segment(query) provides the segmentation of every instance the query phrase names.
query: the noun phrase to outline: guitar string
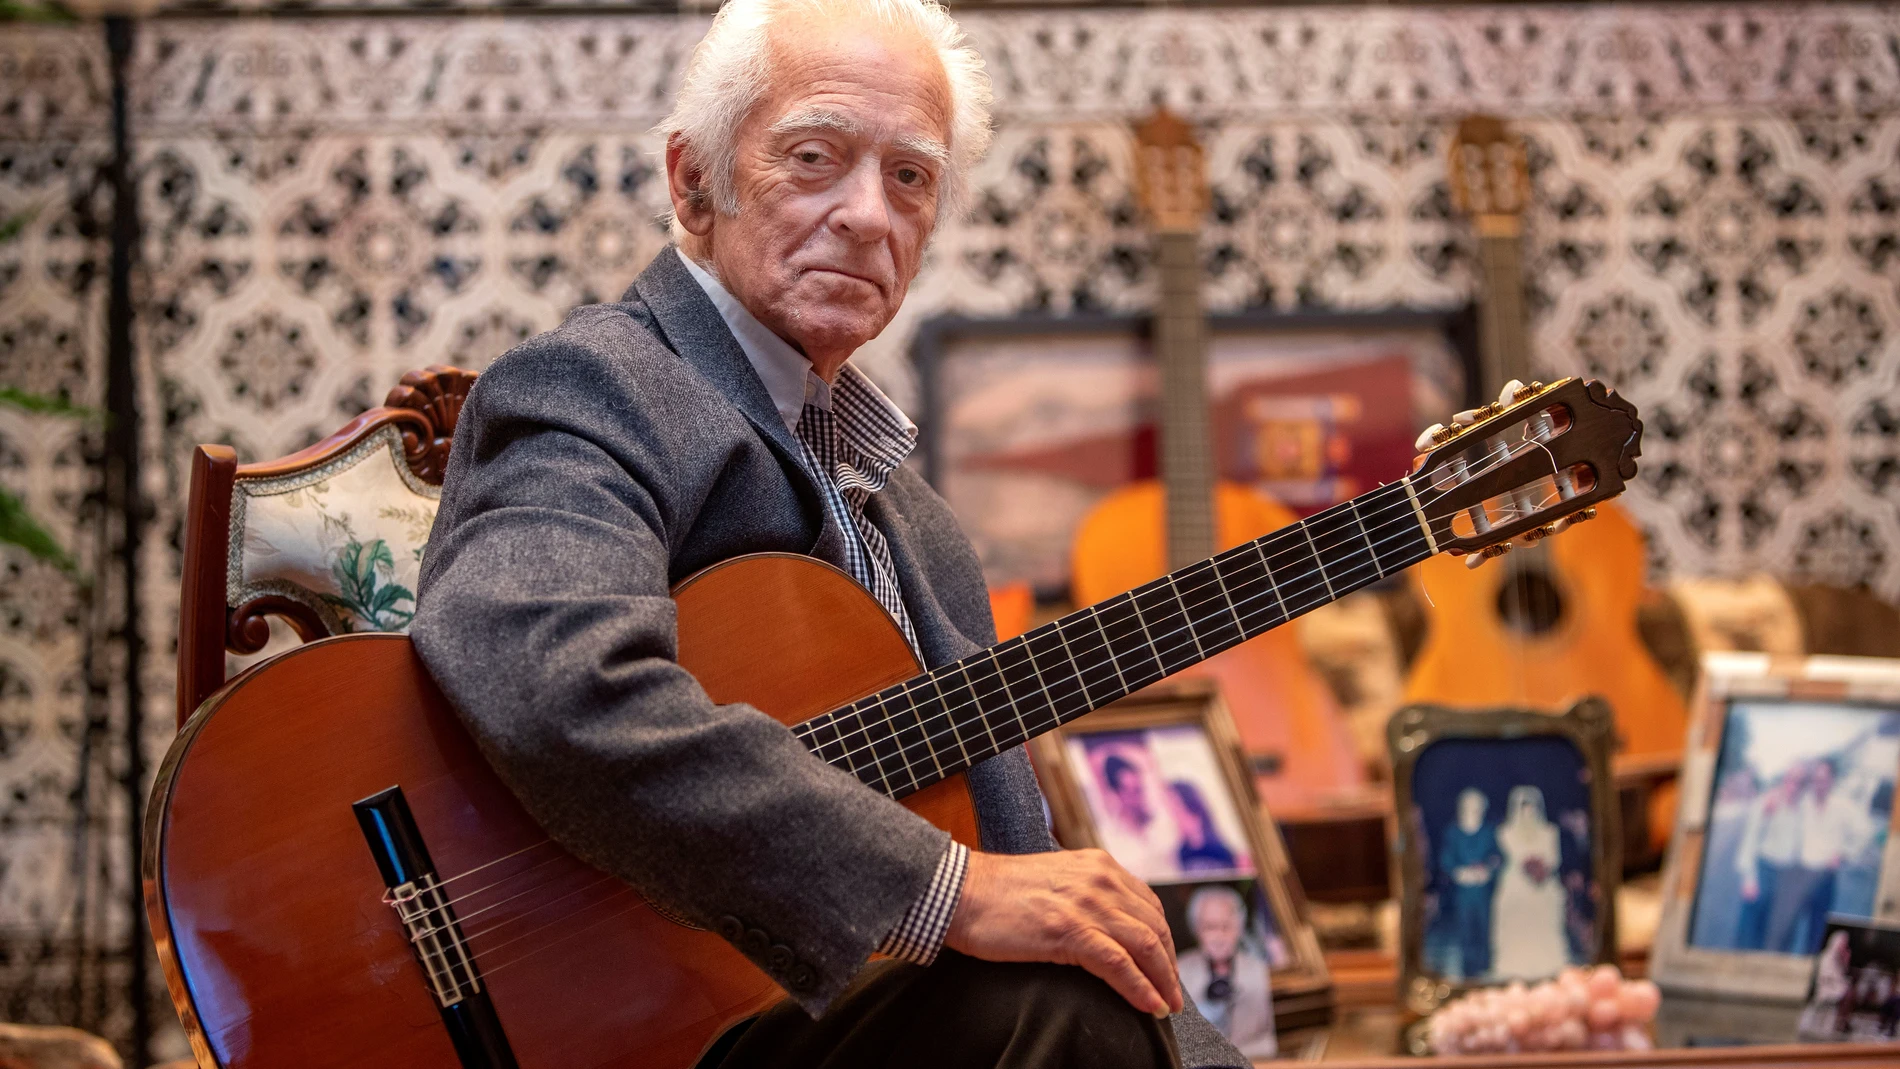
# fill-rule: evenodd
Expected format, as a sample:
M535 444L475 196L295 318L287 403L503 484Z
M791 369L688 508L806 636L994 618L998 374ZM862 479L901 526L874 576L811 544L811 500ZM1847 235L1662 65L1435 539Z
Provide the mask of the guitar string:
M593 909L629 891L638 890L609 874L540 905L518 916L491 926L478 933L468 933L463 938L469 942L486 937L506 926L576 895L610 882L620 882L620 888L609 895L580 907L581 910ZM643 897L626 907L505 962L482 970L484 977L491 977L559 943L647 905ZM492 947L482 948L483 954L492 954L564 923L573 917L571 913L542 924ZM1445 519L1445 514L1432 518ZM446 925L430 931L445 929Z
M1386 546L1408 536L1411 529L1416 523L1416 515L1407 514L1377 526L1372 529L1381 533L1380 541L1374 545ZM439 887L463 878L473 873L499 863L519 854L551 842L551 838L544 838L538 842L530 845L503 857L437 882ZM897 694L893 694L869 697L828 715L835 715L839 712L855 709L857 705L875 698L882 704L901 696L906 696L919 685L920 681L935 681L930 678L935 672L928 672L922 674L916 679L905 685L905 689ZM1113 650L1108 650L1110 656L1103 660L1099 660L1083 666L1078 666L1073 675L1074 681L1082 685L1085 689L1089 681L1085 675L1107 666L1113 666L1116 660ZM1472 479L1479 477L1498 467L1515 459L1519 455L1513 446L1511 451L1501 457L1495 455L1484 462L1481 467L1471 472L1463 482L1468 482ZM946 716L952 716L975 705L981 704L981 699L973 696L972 699L957 706L942 709L919 721L919 724L926 724L933 720ZM1442 489L1427 487L1426 493L1419 495L1421 499L1419 511L1424 512L1430 504L1434 504L1440 499L1456 489L1455 485ZM1254 602L1260 601L1270 594L1277 593L1271 588L1272 584L1270 575L1268 579L1270 589L1243 596L1240 600L1234 603L1234 607L1237 611L1244 605L1258 608L1262 606L1253 606ZM1181 626L1156 638L1152 638L1148 644L1151 648L1159 646L1167 640L1176 638L1184 632L1191 631L1193 624L1191 620ZM836 760L840 760L860 754L875 747L877 743L885 740L880 739L840 755ZM918 745L931 743L942 737L943 733L939 732L923 739L906 744L900 752L905 752ZM867 726L842 733L833 742L839 742L856 735L867 734L871 729L871 724ZM1311 522L1354 502L1349 500L1313 516L1302 522ZM1330 599L1320 599L1320 600L1304 606L1297 610L1288 614L1286 619L1290 619ZM1352 541L1351 537L1342 535L1339 539L1328 544L1327 549L1331 550ZM1370 492L1365 496L1369 498L1390 487L1395 488L1402 484L1394 482ZM1211 584L1204 582L1189 589L1188 593L1192 594L1207 590ZM1224 556L1228 553L1235 553L1248 548L1262 539L1257 539L1220 555ZM1442 515L1428 516L1428 520L1444 519L1463 510L1453 510L1453 512ZM1215 572L1212 585L1218 588L1221 582L1216 569L1207 569L1211 572ZM1531 444L1536 445L1549 453L1548 448L1543 446L1541 441L1526 439ZM1395 529L1399 529L1399 534L1391 537L1385 537L1384 532ZM515 874L497 883L507 882L526 873ZM1196 601L1195 606L1199 607L1212 601L1210 597L1204 601ZM1509 506L1505 509L1499 509L1500 513L1507 511L1516 512L1515 506ZM809 721L798 726L804 728L821 718L814 718L814 721ZM949 725L950 730L955 731L959 726L955 721ZM1264 559L1271 560L1278 559L1282 554L1277 554ZM1106 681L1105 675L1093 681L1098 683ZM1183 615L1185 620L1187 607L1183 601ZM1248 580L1247 582L1257 586L1259 580ZM1156 659L1157 665L1164 667L1157 654ZM1069 681L1066 679L1058 679L1058 684ZM1270 538L1278 531L1263 537ZM1245 585L1236 588L1246 590ZM1373 563L1377 566L1375 553ZM1556 463L1553 457L1553 469ZM1548 504L1548 500L1539 504ZM831 745L830 741L823 745ZM1527 434L1529 430L1528 424L1526 430ZM1050 706L1053 710L1053 701ZM895 736L886 736L887 739ZM1510 500L1507 495L1505 500ZM967 720L963 726L967 726ZM480 892L470 892L474 894ZM974 687L972 691L974 696Z
M430 912L433 913L439 910L444 910L449 906L492 888L512 881L526 875L547 862L543 862L521 873L517 873L494 882L477 891L469 893L449 902L445 902L440 906L431 908ZM541 841L523 848L501 858L499 858L445 880L439 882L438 887L486 868L533 849L541 845L547 844L552 839L545 838ZM465 937L471 939L480 938L491 934L495 931L504 926L515 922L548 905L580 892L578 890L566 896L552 900L528 912L491 926L483 930L479 933L470 933ZM1079 668L1074 674L1074 681L1081 685L1086 697L1086 673L1100 667L1103 662L1098 662L1092 665ZM500 902L469 915L470 918L493 909L530 893L539 888L532 888L518 893ZM945 710L942 712L920 721L920 725L928 722L938 716L950 715L973 704L978 704L977 700L973 698L973 700L955 708ZM1515 453L1507 451L1507 455L1498 457L1493 461L1489 463L1489 467L1493 468L1507 462L1515 457ZM419 938L445 929L448 925L444 923L416 934L415 938ZM1382 527L1375 527L1374 530L1383 530L1394 526L1403 525L1407 521L1416 517L1407 517L1405 518L1392 521ZM1174 637L1184 630L1190 630L1192 626L1191 621L1182 627L1170 632L1163 636L1163 639ZM1440 498L1451 491L1447 490L1431 492L1427 500L1435 503ZM601 883L614 879L614 877L608 876L588 885L579 890L584 890L588 887L598 886ZM1350 538L1342 536L1337 542L1331 544L1328 548L1332 548L1351 540ZM1549 453L1548 449L1539 442L1527 439L1532 444L1545 449L1546 453ZM1298 615L1298 612L1303 612L1312 607L1311 605L1303 607L1296 612L1289 615L1289 619L1293 615ZM1190 592L1205 590L1207 584L1203 584L1193 588ZM1383 545L1388 544L1393 540L1389 538L1382 538L1378 545ZM911 748L921 743L914 742L904 746L904 752ZM931 736L921 741L923 744L927 744L937 736ZM1158 654L1156 660L1157 666L1165 669L1165 665L1160 661ZM1051 712L1055 711L1055 705L1052 698L1049 702ZM1368 543L1369 547L1374 545L1369 536L1365 539ZM1374 553L1373 564L1377 568L1376 552ZM953 722L950 726L952 730L955 730L957 725ZM1484 474L1487 469L1481 469L1477 474ZM1330 599L1321 599L1314 604L1318 604ZM1027 731L1027 724L1024 723L1020 725ZM1216 574L1216 585L1219 586L1219 578ZM1055 691L1055 686L1050 686L1049 691ZM1433 518L1442 519L1446 517L1442 515ZM1254 600L1254 598L1247 598L1242 602ZM1059 679L1057 685L1067 681ZM1236 603L1235 606L1236 611L1241 603ZM1060 717L1058 716L1055 722L1060 723ZM851 753L857 753L862 752L862 747L861 749ZM1554 456L1553 458L1553 470L1555 467ZM1153 645L1159 645L1158 639ZM1201 602L1196 602L1196 606L1202 604ZM1183 602L1184 611L1186 607L1185 602ZM1358 525L1363 529L1363 524ZM1349 504L1352 502L1342 503L1343 504ZM1398 484L1388 484L1396 486ZM1377 493L1376 489L1373 493ZM1370 493L1367 497L1371 497ZM1526 430L1529 430L1528 425ZM462 918L465 920L469 918Z
M874 749L879 745L899 738L899 731L920 727L946 716L953 717L947 728L952 732L972 724L974 719L954 720L955 714L968 709L973 705L982 706L984 699L977 691L975 685L966 683L972 694L972 698L957 705L940 709L918 719L915 723L890 732L879 738L873 739L855 749L842 753L836 758L824 758L832 764ZM928 672L902 685L900 689L889 693L871 696L826 715L836 717L844 713L855 712L861 715L871 714L879 706L887 706L899 698L908 698L926 682L933 684L937 682L936 677L964 663L958 662ZM1151 636L1144 645L1157 652L1155 656L1156 664L1164 669L1163 676L1173 674L1160 659L1158 648L1185 633L1191 636L1198 623L1190 617L1193 612L1213 607L1213 611L1203 618L1202 623L1207 622L1208 616L1219 616L1219 600L1214 596L1195 601L1191 608L1178 592L1177 599L1181 602L1184 624L1157 637ZM1089 682L1102 683L1107 681L1107 675L1091 680L1089 674L1105 666L1116 667L1121 659L1117 657L1114 650L1104 646L1109 652L1108 658L1083 665L1071 661L1075 666L1074 670L1058 678L1057 684L1068 682L1073 678L1085 691ZM1408 511L1405 515L1372 528L1382 534L1380 541L1371 545L1378 546L1389 546L1402 539L1411 537L1411 532L1416 529L1416 516ZM1264 580L1268 589L1243 596L1232 601L1237 627L1240 608L1246 605L1252 612L1271 606L1255 605L1270 595L1278 599L1281 593L1269 570ZM1224 588L1223 581L1216 569L1208 569L1214 574L1212 583L1202 583L1187 590L1188 594L1201 593L1213 588L1217 595L1223 593L1230 599L1235 590L1245 591L1259 586L1262 580L1246 579L1232 588ZM884 721L868 722L861 726L838 732L836 738L819 744L819 748L859 736L868 737L871 731L880 726L889 726L892 714L887 714ZM920 745L930 746L947 734L940 731L906 743L900 742L900 749L891 756L905 760L906 772L910 772L910 761L903 756L910 750ZM1530 512L1521 512L1514 503L1501 506L1493 511L1501 515L1516 516L1532 515L1562 498L1558 496L1540 501ZM1330 593L1313 601L1301 604L1299 608L1287 612L1275 626L1333 599ZM822 725L825 717L818 717L797 726L808 737ZM1338 540L1328 543L1323 553L1356 540L1353 535L1342 535ZM1514 450L1507 455L1498 457L1492 464L1492 468L1515 459L1529 450L1520 452ZM1222 554L1241 554L1261 540L1255 540ZM1425 500L1432 502L1452 491L1448 489L1443 491L1435 491ZM994 648L974 654L964 661L977 661L985 655L994 652ZM1427 519L1444 519L1463 509L1459 509L1445 515L1432 516ZM1375 569L1379 567L1375 551L1370 557L1370 562ZM1391 537L1383 537L1383 533L1397 528L1398 534ZM1008 684L1005 678L1004 696L1009 699ZM1488 469L1478 469L1473 477L1485 474ZM920 703L912 700L911 711L915 711ZM1055 685L1044 687L1045 693L1055 690ZM856 775L855 761L847 767ZM1000 665L997 665L997 678L1003 678ZM1326 514L1322 512L1304 522L1309 522ZM1368 494L1367 499L1380 491L1375 490ZM1048 701L1050 708L1054 710L1054 701ZM1352 568L1355 574L1362 564ZM967 681L968 672L966 667L964 673ZM1542 447L1538 441L1530 443ZM1055 671L1064 671L1060 665ZM1366 540L1370 543L1370 531ZM1307 592L1312 593L1310 583ZM1397 487L1397 483L1387 485ZM1029 652L1033 661L1033 651ZM929 751L934 755L934 747ZM1139 604L1136 608L1139 615Z

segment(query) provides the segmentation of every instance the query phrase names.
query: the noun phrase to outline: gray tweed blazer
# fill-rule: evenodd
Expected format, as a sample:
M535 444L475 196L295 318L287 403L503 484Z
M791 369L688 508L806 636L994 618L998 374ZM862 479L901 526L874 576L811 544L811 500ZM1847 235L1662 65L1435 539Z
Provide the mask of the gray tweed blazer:
M518 345L482 374L462 410L422 573L412 640L491 763L535 818L569 850L729 939L816 1016L837 996L930 880L948 836L846 773L817 760L779 723L748 705L715 705L676 660L672 585L708 565L746 553L785 550L843 565L843 533L828 518L794 440L725 323L669 247L641 274L621 302L579 307L555 330ZM926 662L944 664L995 642L980 566L945 504L915 472L901 468L865 510L885 535ZM1020 853L1054 850L1026 754L1018 748L969 772L985 850ZM1176 1024L1186 1064L1244 1066L1247 1062L1192 1010Z

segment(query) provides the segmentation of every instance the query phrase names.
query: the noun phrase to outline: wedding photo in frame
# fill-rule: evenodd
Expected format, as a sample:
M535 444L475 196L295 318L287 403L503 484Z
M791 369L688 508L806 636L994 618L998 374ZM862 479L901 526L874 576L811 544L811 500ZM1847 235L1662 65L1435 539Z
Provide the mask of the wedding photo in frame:
M1900 661L1842 657L1777 658L1755 653L1705 654L1682 767L1679 807L1663 871L1663 909L1651 959L1650 974L1666 991L1795 1003L1806 1000L1830 919L1889 922L1900 920L1900 846L1893 795L1900 772Z
M1168 917L1185 986L1207 1015L1250 1057L1271 1056L1275 1031L1324 1022L1330 1014L1333 987L1279 831L1258 803L1229 712L1211 681L1188 679L1157 685L1031 741L1031 752L1059 840L1065 848L1103 848L1154 889ZM1209 988L1223 968L1233 982L1212 988L1228 1005L1210 1005ZM1262 971L1270 978L1270 992L1253 990Z
M1516 980L1530 982L1553 976L1565 966L1614 961L1616 942L1615 894L1620 880L1620 830L1615 789L1610 773L1614 718L1602 699L1586 698L1559 715L1524 709L1459 709L1421 704L1401 708L1388 723L1388 744L1394 770L1394 843L1399 852L1400 988L1405 1009L1424 1015L1464 990Z

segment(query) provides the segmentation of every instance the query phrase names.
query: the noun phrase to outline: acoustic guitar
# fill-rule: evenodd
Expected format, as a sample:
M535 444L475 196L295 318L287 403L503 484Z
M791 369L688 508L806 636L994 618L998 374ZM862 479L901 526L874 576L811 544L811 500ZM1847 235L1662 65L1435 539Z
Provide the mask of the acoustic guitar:
M1251 487L1217 478L1206 376L1206 329L1200 295L1199 230L1207 199L1203 152L1188 123L1162 108L1136 127L1136 187L1155 230L1159 291L1153 337L1160 377L1159 480L1143 480L1109 494L1084 517L1073 542L1071 591L1078 607L1096 603L1177 569L1295 522L1295 513ZM1293 629L1271 632L1204 663L1194 671L1216 680L1234 719L1263 801L1271 809L1310 804L1366 786L1366 775L1327 683L1309 664Z
M1595 521L1565 534L1564 539L1526 546L1474 572L1442 559L1415 570L1414 584L1428 607L1429 631L1407 681L1406 700L1461 706L1509 705L1560 709L1588 693L1602 696L1612 705L1621 752L1627 755L1680 754L1688 717L1682 699L1641 641L1637 623L1647 557L1643 535L1618 507L1608 503L1592 513ZM1475 115L1461 122L1452 146L1449 176L1454 205L1474 219L1481 272L1480 343L1486 390L1494 396L1505 381L1530 379L1521 265L1521 217L1530 192L1524 148L1499 119ZM1666 836L1673 793L1652 801L1652 833Z
M227 682L185 724L158 772L148 813L142 871L148 914L171 995L201 1066L266 1069L319 1065L421 1069L530 1066L677 1069L695 1064L733 1023L779 999L780 987L732 945L748 943L743 930L709 931L559 848L529 817L480 755L404 635L351 635L322 640L281 655ZM1632 405L1597 383L1569 379L1537 391L1430 450L1411 476L950 664L923 671L883 608L845 574L809 558L781 554L735 558L678 586L678 659L718 702L749 702L785 723L812 754L909 806L970 846L979 842L965 768L1436 554L1481 552L1617 495L1635 473L1642 426ZM808 982L761 947L757 951L792 987ZM1538 508L1504 515L1501 501L1535 498ZM1486 532L1471 529L1472 509L1494 517ZM1548 477L1553 459L1570 478L1560 487Z

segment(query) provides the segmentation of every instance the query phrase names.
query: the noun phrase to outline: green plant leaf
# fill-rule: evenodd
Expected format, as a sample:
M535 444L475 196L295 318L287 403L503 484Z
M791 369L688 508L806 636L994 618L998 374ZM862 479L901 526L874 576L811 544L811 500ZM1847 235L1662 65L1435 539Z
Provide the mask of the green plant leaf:
M107 414L100 410L73 404L60 398L30 393L11 387L0 386L0 404L37 414L57 415L83 419L104 419Z
M29 3L18 0L0 0L0 22L72 23L78 21L77 16L62 4L43 0L37 3Z
M23 500L10 492L0 488L0 543L18 546L36 558L50 562L69 574L76 574L76 563L54 537L36 522L28 511Z

